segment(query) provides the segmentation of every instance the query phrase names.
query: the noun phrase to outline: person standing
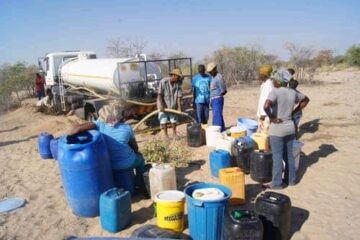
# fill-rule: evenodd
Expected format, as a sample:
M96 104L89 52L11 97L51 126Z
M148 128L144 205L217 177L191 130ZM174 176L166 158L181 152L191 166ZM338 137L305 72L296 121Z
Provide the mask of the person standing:
M196 105L196 110L197 122L202 124L206 124L208 123L209 113L210 91L210 76L205 73L205 66L203 65L199 65L198 67L198 71L199 73L193 77L192 82L192 86L194 93L194 101Z
M36 73L35 84L36 96L37 94L38 100L41 100L44 96L45 98L45 81L43 77L38 73Z
M176 127L178 120L176 115L172 113L165 112L165 108L181 111L181 105L182 91L180 82L183 77L182 73L180 69L174 69L170 72L170 76L163 79L160 82L158 90L157 103L157 107L160 112L158 116L160 121L160 126L164 133L165 138L169 139L167 127L168 122L169 124L170 122L173 130L173 135L176 140L180 139L176 131Z
M296 138L298 134L298 132L299 124L303 114L302 111L295 111L295 112L292 117L296 128ZM289 82L289 88L293 89L298 92L297 87L299 83L298 82L298 81L293 78L295 73L295 70L291 68L287 69L292 76L292 78Z
M217 72L217 67L215 63L212 62L207 65L207 71L212 77L210 85L210 99L213 115L213 119L212 124L215 126L219 126L221 127L221 131L225 131L225 124L223 116L224 98L224 96L227 92L226 86L223 80L223 78L221 74Z
M294 111L300 111L305 108L309 101L309 98L299 92L287 87L288 83L292 77L288 71L284 69L280 69L272 74L272 78L274 83L274 88L270 93L265 103L264 108L265 111L270 120L270 126L269 131L270 139L270 143L272 151L273 162L272 177L272 181L271 185L265 186L274 189L282 189L284 185L282 180L283 166L283 159L286 165L285 170L285 182L289 185L296 185L296 178L295 161L293 155L293 145L295 138L295 127L292 118L294 106L298 104Z
M262 82L260 89L260 94L258 104L257 115L259 124L258 125L258 132L266 133L267 134L269 129L270 123L269 118L268 118L264 109L264 105L269 94L272 90L274 88L273 83L270 77L273 70L271 65L264 65L260 67L259 72L259 78Z

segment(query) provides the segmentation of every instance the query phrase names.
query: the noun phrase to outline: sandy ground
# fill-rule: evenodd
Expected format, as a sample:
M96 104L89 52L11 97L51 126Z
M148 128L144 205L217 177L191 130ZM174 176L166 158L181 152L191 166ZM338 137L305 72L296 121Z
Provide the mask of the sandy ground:
M301 157L301 165L298 173L299 183L295 186L286 188L280 192L288 195L292 202L292 239L358 239L360 234L360 200L360 189L357 185L360 181L360 173L358 153L360 149L360 109L357 105L360 101L360 72L351 71L322 73L316 78L325 82L319 85L300 85L299 89L310 97L311 102L305 111L300 132L302 140L305 144ZM98 218L79 218L73 214L67 204L63 190L57 162L50 160L41 160L37 151L37 134L42 131L48 131L58 136L66 132L74 123L80 121L74 117L48 116L34 112L30 99L24 107L0 117L0 199L7 197L24 197L28 203L22 208L9 213L0 215L0 239L63 239L69 236L128 236L136 228L146 223L154 223L152 203L138 196L133 199L132 210L133 214L132 225L127 229L117 234L110 234L102 230ZM225 99L225 118L227 126L234 125L238 116L255 117L259 87L240 87L230 91ZM185 184L197 181L207 181L216 182L217 180L210 177L208 162L208 154L211 149L202 147L192 149L192 160L196 163L177 170L178 185L181 190ZM246 175L247 204L240 208L253 209L255 196L263 190ZM137 136L142 145L154 136ZM185 144L185 129L183 125L180 129Z

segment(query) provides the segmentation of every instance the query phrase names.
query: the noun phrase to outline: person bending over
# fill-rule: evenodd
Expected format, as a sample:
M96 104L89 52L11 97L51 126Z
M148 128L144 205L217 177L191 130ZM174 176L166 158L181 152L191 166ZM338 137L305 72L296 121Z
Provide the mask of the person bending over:
M132 127L128 124L124 122L124 108L112 105L104 105L99 111L99 118L94 122L90 122L75 126L71 131L70 134L76 134L85 131L95 129L102 133L108 149L112 170L114 171L136 169L136 185L142 191L146 188L142 176L145 170L145 165L143 157L139 150Z

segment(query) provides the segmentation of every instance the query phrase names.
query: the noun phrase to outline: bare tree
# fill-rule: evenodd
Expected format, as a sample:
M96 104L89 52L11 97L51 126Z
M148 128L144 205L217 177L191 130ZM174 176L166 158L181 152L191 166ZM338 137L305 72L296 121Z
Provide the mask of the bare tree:
M153 60L158 60L164 58L164 54L157 52L152 52L146 56L148 56L148 59Z
M333 61L333 50L329 49L324 49L319 51L318 50L317 54L314 59L314 65L315 63L317 67L320 67L324 65L330 65Z
M284 44L284 47L289 51L290 55L290 63L294 66L296 73L296 78L298 79L305 80L307 76L310 81L315 73L316 67L312 65L312 60L315 52L313 48L307 47L298 46L293 43L288 42Z
M229 85L238 84L242 82L249 82L258 78L258 69L262 64L266 64L277 65L278 57L274 55L265 54L263 50L260 46L256 45L251 46L230 48L225 46L217 50L209 57L205 59L205 62L209 62L212 61L216 62L221 73L223 74L225 82Z
M109 55L116 58L116 57L120 57L122 53L122 47L124 43L121 39L117 38L118 39L114 39L108 40L108 42L107 51Z
M147 45L147 43L143 38L139 37L131 37L133 38L128 38L124 40L120 38L118 38L112 39L108 41L107 51L110 56L115 57L129 57L134 56L143 52Z

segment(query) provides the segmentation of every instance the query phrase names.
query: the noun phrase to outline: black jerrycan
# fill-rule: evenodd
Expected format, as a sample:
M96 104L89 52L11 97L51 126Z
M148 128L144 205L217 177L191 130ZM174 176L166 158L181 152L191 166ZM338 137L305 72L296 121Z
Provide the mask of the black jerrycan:
M200 123L195 123L189 123L187 126L187 138L188 146L191 147L199 147L203 145L203 137L201 125Z
M290 238L291 222L291 202L289 197L283 194L278 193L269 191L261 194L257 198L255 204L255 212L262 222L264 231L264 240L287 240Z
M223 226L223 240L263 240L263 228L261 220L257 217L253 211L241 210L235 210L228 212L225 216Z
M234 144L232 147L232 156L233 154L234 165L240 168L245 174L249 174L250 172L250 165L251 155L253 151L253 148L245 148L237 144Z
M253 180L260 183L266 183L271 181L272 179L272 167L273 163L272 156L272 151L254 150L251 155L250 166L250 175Z

